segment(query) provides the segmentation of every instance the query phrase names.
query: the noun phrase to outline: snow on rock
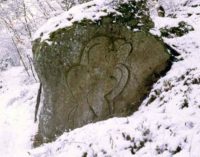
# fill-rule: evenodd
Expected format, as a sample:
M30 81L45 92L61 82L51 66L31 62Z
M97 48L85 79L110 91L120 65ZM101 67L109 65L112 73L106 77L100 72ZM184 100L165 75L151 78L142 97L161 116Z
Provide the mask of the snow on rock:
M38 85L35 81L27 77L27 75L23 68L24 67L13 67L8 70L0 73L0 151L1 157L24 157L28 156L28 151L31 147L31 139L35 132L37 127L34 123L34 108L35 104Z
M180 9L174 9L173 16L163 17L159 17L152 13L152 18L155 22L155 26L154 30L158 32L162 28L166 26L171 27L176 26L180 21L184 21L193 26L194 30L181 37L167 38L163 38L166 43L170 45L181 54L177 57L177 61L172 65L171 69L165 76L155 83L150 94L143 102L139 110L129 117L123 118L114 118L104 121L88 125L84 127L76 129L70 132L65 133L54 142L42 146L31 151L31 157L63 157L67 156L74 157L130 157L128 156L157 157L199 157L200 151L199 147L200 143L200 63L200 13L197 12L200 10L200 0L195 0L195 3L190 1L186 4L181 1L174 6ZM164 1L160 1L161 4L166 4ZM188 12L193 15L187 15ZM166 9L171 7L167 6Z
M84 19L89 19L93 21L96 21L100 19L101 17L106 16L111 13L121 14L115 10L116 7L119 2L122 3L128 1L126 0L94 0L80 5L78 5L72 8L68 11L56 17L52 18L38 30L35 34L33 38L33 40L40 38L41 38L41 41L48 40L49 38L50 33L51 33L59 29L72 26L74 22L76 22L80 21Z

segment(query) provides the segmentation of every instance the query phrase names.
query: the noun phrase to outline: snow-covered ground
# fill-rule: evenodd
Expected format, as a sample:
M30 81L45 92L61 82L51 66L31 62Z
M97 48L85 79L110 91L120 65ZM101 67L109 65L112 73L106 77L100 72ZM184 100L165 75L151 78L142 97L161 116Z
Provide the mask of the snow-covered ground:
M64 134L54 142L47 144L35 149L31 148L31 136L35 133L37 125L33 123L34 119L34 110L38 84L33 80L27 77L25 72L22 67L14 67L6 71L0 73L0 156L5 157L98 157L127 157L131 156L142 157L200 157L200 0L179 0L181 1L171 0L167 1L162 0L158 1L165 6L167 17L158 17L153 10L154 6L152 8L152 18L155 23L155 27L152 32L159 32L158 30L166 26L171 27L177 26L180 21L184 21L190 25L195 29L181 37L163 38L166 43L170 45L180 53L176 62L174 62L169 72L155 83L149 95L142 104L139 110L131 116L123 118L114 118L104 121L87 125Z
M28 77L23 67L14 67L0 73L0 157L24 157L29 154L27 154L27 150L31 148L33 136L36 132L37 126L34 122L34 109L38 87L38 83Z

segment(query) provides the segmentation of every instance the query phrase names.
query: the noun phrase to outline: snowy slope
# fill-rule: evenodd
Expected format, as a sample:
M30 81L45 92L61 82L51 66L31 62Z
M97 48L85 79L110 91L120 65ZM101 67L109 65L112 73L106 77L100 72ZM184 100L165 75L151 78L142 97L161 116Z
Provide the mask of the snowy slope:
M155 27L152 32L159 34L159 29L166 26L170 27L177 26L180 21L185 21L195 29L182 37L164 38L164 41L176 49L181 54L177 58L178 61L174 63L170 71L162 78L155 83L150 94L143 102L139 110L131 116L123 118L114 118L104 121L88 125L74 130L68 133L65 133L54 142L47 144L35 149L31 149L31 137L35 132L37 125L33 123L34 117L34 108L38 85L35 81L27 77L25 72L22 67L16 67L0 73L0 156L5 157L98 157L127 157L131 156L142 157L199 157L200 155L200 95L200 0L178 0L180 1L172 0L165 1L159 0L159 2L164 8L166 12L166 17L158 17L155 11L156 2L152 0L151 7L152 18L155 23Z
M36 99L34 95L37 95L38 83L35 83L35 80L30 79L27 75L23 67L14 67L0 73L0 157L24 157L29 154L27 154L27 150L31 148L31 141L32 137L35 133L37 128L36 124L34 124L34 108Z

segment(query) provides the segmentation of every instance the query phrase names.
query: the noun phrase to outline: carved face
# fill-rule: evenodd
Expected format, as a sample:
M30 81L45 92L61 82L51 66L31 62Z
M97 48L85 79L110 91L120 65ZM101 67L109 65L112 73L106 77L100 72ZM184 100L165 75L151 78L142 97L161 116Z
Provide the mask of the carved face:
M67 82L70 93L70 100L69 100L72 104L74 106L70 112L72 117L76 114L82 116L83 120L91 119L91 115L94 118L98 118L98 116L106 115L110 115L114 113L113 103L113 99L119 95L123 90L128 81L129 73L127 66L125 64L126 59L130 54L132 50L132 44L128 43L121 39L113 40L107 37L102 36L96 38L88 43L85 48L81 55L79 64L71 67L67 75ZM87 111L86 108L92 113L82 112L83 111ZM105 111L109 111L106 114Z

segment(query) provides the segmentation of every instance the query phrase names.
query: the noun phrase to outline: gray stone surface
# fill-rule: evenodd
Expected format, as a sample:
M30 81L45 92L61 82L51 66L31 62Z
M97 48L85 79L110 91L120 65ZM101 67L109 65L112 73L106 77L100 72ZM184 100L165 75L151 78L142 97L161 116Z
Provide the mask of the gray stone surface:
M83 125L116 116L126 116L132 114L138 107L138 106L148 92L150 87L155 80L155 74L158 74L165 69L169 58L161 41L146 32L134 32L128 29L123 24L117 23L113 23L111 17L102 18L100 25L86 21L80 23L76 23L71 27L59 30L51 34L52 45L49 45L39 40L35 41L33 46L34 58L36 70L43 85L44 95L44 105L41 110L39 122L39 132L35 139L41 142L47 142L53 140L57 136L68 130L83 126Z

